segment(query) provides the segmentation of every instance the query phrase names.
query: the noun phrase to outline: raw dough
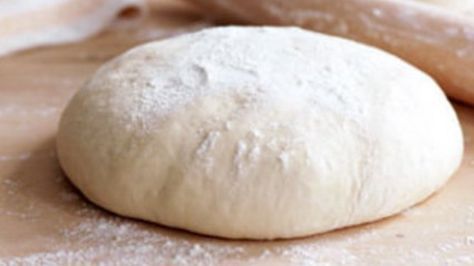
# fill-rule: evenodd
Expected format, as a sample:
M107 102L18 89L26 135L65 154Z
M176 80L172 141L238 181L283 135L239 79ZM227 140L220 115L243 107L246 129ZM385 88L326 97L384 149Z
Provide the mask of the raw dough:
M440 89L430 77L390 54L350 41L293 28L224 27L207 30L137 47L103 66L71 100L61 119L57 142L58 153L61 164L71 181L93 202L116 213L205 234L231 238L270 239L303 236L375 220L394 214L424 199L442 186L460 164L463 147L461 130L453 109Z

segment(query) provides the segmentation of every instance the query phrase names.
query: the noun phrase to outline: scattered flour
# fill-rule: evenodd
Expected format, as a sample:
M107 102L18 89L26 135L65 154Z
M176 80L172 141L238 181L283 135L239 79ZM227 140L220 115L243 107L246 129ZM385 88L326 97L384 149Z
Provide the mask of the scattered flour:
M30 117L48 117L59 114L59 109L58 107L48 106L40 106L36 107L30 106L13 105L9 104L11 105L4 105L0 106L0 117L14 116L23 117L25 116Z
M10 155L0 154L0 164L1 162L20 161L27 160L34 157L35 158L44 158L49 157L54 158L56 155L55 151L51 150L40 154L33 154L29 152L26 152L14 155Z
M24 153L22 154L9 156L7 155L0 155L0 162L5 161L25 160L31 157L31 154L29 153Z
M348 231L345 235L323 235L311 238L282 241L265 242L243 241L229 241L199 236L131 220L107 214L84 202L71 190L60 197L65 201L75 201L83 206L76 211L76 215L83 217L82 221L59 231L62 240L58 244L48 247L48 251L17 257L0 257L0 265L76 265L85 264L108 265L170 265L183 266L194 265L288 265L309 266L332 265L362 265L367 258L376 257L383 260L385 254L390 254L390 260L383 265L404 265L412 263L427 263L431 265L471 265L474 261L474 253L458 251L465 249L474 249L474 235L463 238L446 237L433 249L426 249L422 246L412 246L408 248L401 244L397 245L397 241L404 241L407 233L392 235L371 225ZM432 230L420 231L418 237L426 237L432 235L443 235L443 229L435 223ZM372 245L379 241L387 241L387 237L395 245ZM14 186L14 182L2 182L10 186ZM32 219L25 214L24 220ZM363 253L359 248L366 249ZM364 248L369 243L373 243Z

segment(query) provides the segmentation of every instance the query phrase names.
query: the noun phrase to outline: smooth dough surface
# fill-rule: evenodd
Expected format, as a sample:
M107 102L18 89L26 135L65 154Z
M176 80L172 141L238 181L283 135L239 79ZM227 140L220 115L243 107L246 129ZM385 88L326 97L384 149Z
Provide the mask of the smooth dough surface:
M345 40L295 28L261 27L221 27L138 46L104 65L72 99L62 116L57 141L59 159L70 180L93 202L116 213L205 234L231 238L270 239L303 236L375 220L394 214L424 199L442 186L459 166L463 149L462 133L455 113L441 90L430 77L399 59L377 49Z

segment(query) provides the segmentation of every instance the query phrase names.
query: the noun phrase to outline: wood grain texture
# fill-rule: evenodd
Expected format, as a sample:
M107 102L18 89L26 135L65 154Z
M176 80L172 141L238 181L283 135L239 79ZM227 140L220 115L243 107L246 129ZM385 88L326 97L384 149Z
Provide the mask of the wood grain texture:
M62 265L69 263L96 263L174 265L355 265L474 265L474 109L456 104L456 109L462 122L466 140L465 158L461 168L444 189L423 203L394 217L378 222L302 239L269 242L229 241L201 236L146 223L117 217L88 203L68 182L61 171L54 150L54 142L59 116L67 101L94 70L105 61L132 46L145 41L197 29L207 23L199 13L183 4L162 1L155 5L154 18L144 22L141 28L107 32L96 38L82 43L52 48L39 49L0 59L0 263L35 264L50 262Z

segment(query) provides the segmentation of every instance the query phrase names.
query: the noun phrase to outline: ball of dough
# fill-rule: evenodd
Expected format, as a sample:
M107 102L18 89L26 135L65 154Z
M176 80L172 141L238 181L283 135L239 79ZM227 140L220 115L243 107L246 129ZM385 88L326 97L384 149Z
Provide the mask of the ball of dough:
M430 77L392 55L364 45L295 28L251 27L221 27L143 45L133 49L104 65L73 98L64 112L60 123L57 144L60 163L70 179L91 201L115 213L204 234L230 238L267 239L299 237L375 220L394 214L426 198L444 184L460 164L463 148L462 134L455 112L438 86Z

